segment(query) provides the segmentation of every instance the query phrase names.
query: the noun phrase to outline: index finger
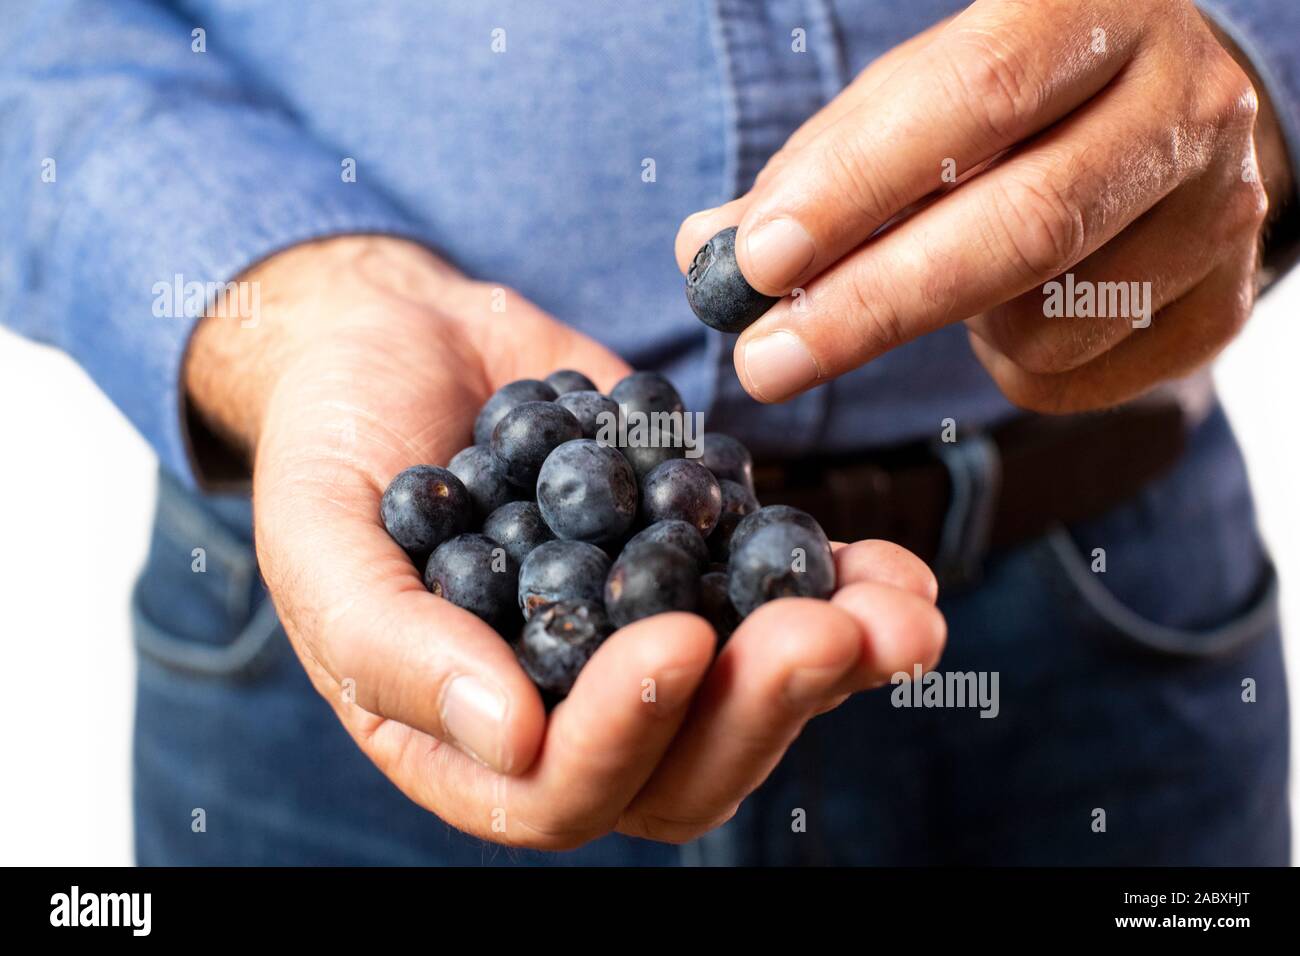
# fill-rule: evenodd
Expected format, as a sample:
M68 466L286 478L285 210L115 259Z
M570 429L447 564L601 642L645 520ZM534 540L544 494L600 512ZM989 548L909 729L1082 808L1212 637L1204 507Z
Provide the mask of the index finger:
M946 18L890 49L874 60L828 103L806 120L768 161L755 180L754 188L744 195L714 208L700 211L683 221L675 241L675 255L680 271L685 274L698 250L716 233L739 223L760 187L772 179L780 168L791 160L822 131L852 111L860 100L878 87L910 57L935 38L952 18Z
M942 186L948 173L955 177L1047 127L1103 89L1130 59L1140 35L1121 24L1098 25L1095 10L1068 0L1045 0L1032 4L982 0L963 13L834 122L818 132L803 148L754 190L739 225L736 247L739 266L749 283L765 295L782 295L828 268L903 211ZM1101 42L1094 40L1094 30L1103 30Z

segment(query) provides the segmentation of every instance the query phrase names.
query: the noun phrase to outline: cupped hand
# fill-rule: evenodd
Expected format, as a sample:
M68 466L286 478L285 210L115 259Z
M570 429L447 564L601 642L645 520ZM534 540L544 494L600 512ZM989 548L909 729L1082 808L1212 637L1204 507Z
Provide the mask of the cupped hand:
M734 358L740 381L754 398L775 402L847 372L925 333L965 320L975 352L1003 392L1015 403L1042 412L1072 412L1116 404L1209 361L1241 327L1253 305L1260 230L1270 201L1290 195L1293 187L1278 124L1241 66L1189 0L979 0L961 13L885 55L791 137L744 197L687 219L678 235L677 256L683 271L700 245L725 226L738 225L737 256L742 272L759 292L786 297L740 336Z
M498 843L552 849L572 847L614 830L670 841L688 840L725 820L767 774L807 720L855 692L937 659L945 636L932 575L918 559L891 544L866 542L838 549L839 590L829 601L781 600L746 619L715 661L715 634L699 616L678 613L642 620L612 635L584 669L571 694L549 714L506 643L478 618L425 591L419 572L386 533L378 517L380 496L393 475L416 463L444 464L469 441L475 412L495 389L509 381L567 367L583 370L605 391L629 369L597 343L552 320L512 290L468 280L419 247L395 239L349 236L283 251L242 278L260 284L261 317L252 327L211 315L197 329L185 372L190 398L214 428L254 454L253 499L258 560L285 629L312 682L363 751L408 796L457 828Z

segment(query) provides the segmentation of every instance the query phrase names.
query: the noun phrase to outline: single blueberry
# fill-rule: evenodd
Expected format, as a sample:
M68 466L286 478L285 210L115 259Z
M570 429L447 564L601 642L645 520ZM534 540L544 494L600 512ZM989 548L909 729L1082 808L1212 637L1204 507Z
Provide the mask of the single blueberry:
M699 249L687 273L686 288L687 299L696 316L707 325L721 332L740 333L778 302L780 298L765 295L752 288L741 273L735 254L736 227L731 227L718 233Z
M555 537L544 521L537 505L530 501L513 501L505 504L491 513L483 524L482 533L501 545L516 562L521 564L532 550Z
M696 563L698 569L702 574L709 562L709 550L704 539L694 525L682 520L670 519L653 523L636 534L626 543L625 548L632 548L647 542L660 542L678 547Z
M790 506L777 504L763 507L747 515L737 523L730 540L729 553L733 555L746 536L769 524L781 522L793 522L825 538L825 534L819 523L808 513Z
M545 378L545 382L553 388L557 395L580 391L597 391L596 385L586 376L580 372L569 369L561 369L553 372Z
M598 392L585 390L563 393L554 402L571 412L580 423L584 438L597 439L603 430L609 439L604 444L617 444L619 407L616 402Z
M503 505L519 497L519 492L507 479L503 468L487 446L472 445L457 453L450 462L447 468L461 480L473 500L478 519L482 520Z
M701 576L700 585L699 614L712 625L719 639L718 648L723 645L739 625L741 619L730 599L728 591L728 575L724 572L711 572Z
M540 691L553 698L563 698L569 693L581 670L612 631L605 612L599 606L565 601L553 604L541 609L524 626L516 651L519 663Z
M728 593L735 608L742 617L746 617L764 603L786 597L828 598L835 588L835 570L831 549L825 535L818 529L814 531L802 524L791 521L775 521L758 528L739 541L734 537L728 576Z
M703 447L701 461L715 476L720 481L729 480L744 486L751 494L755 491L753 475L753 461L750 452L740 441L729 435L716 432L706 432L701 439Z
M380 512L382 521L390 536L421 564L438 545L469 528L473 517L474 506L471 496L459 478L449 470L436 466L420 465L406 469L394 478L382 495Z
M554 450L542 465L537 484L537 502L545 521L558 538L601 543L617 540L629 529L636 514L638 493L636 478L631 466L618 450L589 439L566 442Z
M719 481L722 503L719 519L713 531L708 538L708 545L713 556L717 561L725 562L729 559L731 540L737 526L743 518L759 509L758 501L749 489L737 482L724 479Z
M532 491L535 486L541 466L551 452L563 443L582 438L582 430L578 420L567 410L552 402L524 402L508 412L497 424L492 433L491 449L509 481L518 487Z
M630 374L618 382L611 391L609 397L617 403L626 415L636 413L648 416L658 413L683 414L685 407L680 395L670 381L663 375L650 371L638 371Z
M700 576L696 565L679 547L661 542L651 541L624 549L612 566L604 586L604 602L607 613L616 627L623 627L639 619L671 611L695 611L698 605Z
M579 541L548 541L532 550L522 563L518 577L517 604L527 620L540 608L561 601L566 601L599 606L602 600L604 582L610 567L610 560L604 551L594 545Z
M473 436L475 444L487 446L490 442L493 431L497 423L511 410L524 402L535 401L550 401L556 398L556 391L552 386L542 381L530 379L522 379L504 385L488 399L479 412L474 425Z
M481 534L463 534L439 545L430 556L424 572L424 584L431 592L476 615L508 638L514 638L518 622L518 611L515 601L519 567L500 544Z
M710 471L696 460L678 459L661 463L643 478L641 503L644 520L650 523L674 519L688 522L703 536L709 535L717 523L721 508L721 493L719 484Z
M620 446L620 451L632 466L634 472L640 481L653 469L664 462L684 458L686 450L681 442L674 441L673 436L667 431L653 430L648 435L644 432L634 433L629 431L627 435L628 442Z

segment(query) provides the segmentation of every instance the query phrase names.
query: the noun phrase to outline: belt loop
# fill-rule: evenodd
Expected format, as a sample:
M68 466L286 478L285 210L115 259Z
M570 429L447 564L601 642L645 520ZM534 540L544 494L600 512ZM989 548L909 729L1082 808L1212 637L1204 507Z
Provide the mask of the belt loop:
M934 568L937 577L947 586L971 584L978 578L986 555L1001 484L1001 460L997 446L987 434L977 432L956 442L935 441L932 446L936 456L946 468L950 479L951 495L943 523Z

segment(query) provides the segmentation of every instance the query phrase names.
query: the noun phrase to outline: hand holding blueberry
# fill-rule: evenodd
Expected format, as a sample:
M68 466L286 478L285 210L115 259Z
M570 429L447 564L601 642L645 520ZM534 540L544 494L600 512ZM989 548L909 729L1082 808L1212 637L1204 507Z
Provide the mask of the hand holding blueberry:
M1110 407L1204 366L1236 335L1250 314L1259 281L1259 244L1270 214L1292 201L1296 179L1281 120L1247 57L1193 0L981 0L884 54L790 136L742 196L684 220L675 250L691 304L706 324L738 335L733 359L741 385L759 401L779 402L842 375L932 332L964 322L976 357L1010 402L1035 411L1057 414ZM1066 322L1052 303L1064 285L1090 291L1132 283L1149 300L1087 310Z

